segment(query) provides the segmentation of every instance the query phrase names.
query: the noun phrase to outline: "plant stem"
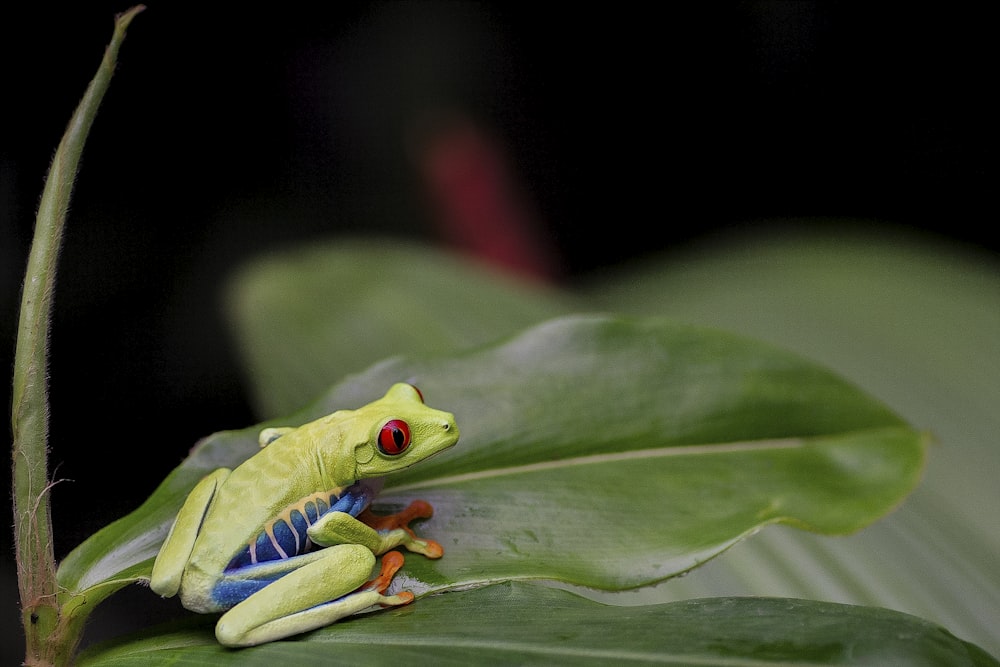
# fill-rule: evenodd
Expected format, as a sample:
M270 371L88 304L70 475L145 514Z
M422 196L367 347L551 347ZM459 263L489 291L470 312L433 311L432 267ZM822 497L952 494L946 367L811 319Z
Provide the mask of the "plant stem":
M114 32L97 72L73 115L58 147L48 174L37 214L35 230L24 281L15 356L12 399L14 530L19 589L26 642L25 665L51 665L68 663L79 640L79 624L62 616L59 604L48 492L51 487L47 469L47 449L49 426L47 365L49 330L58 256L66 216L83 146L114 71L118 50L130 22L144 7L138 6L116 17ZM67 632L71 623L76 632Z

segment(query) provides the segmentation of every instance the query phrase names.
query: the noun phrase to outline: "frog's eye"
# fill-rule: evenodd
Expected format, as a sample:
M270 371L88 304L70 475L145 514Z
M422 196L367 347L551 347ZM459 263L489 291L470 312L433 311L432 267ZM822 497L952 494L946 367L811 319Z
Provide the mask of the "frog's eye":
M402 453L409 447L411 440L409 427L405 421L395 419L387 422L381 429L378 436L377 443L379 450L384 454L391 456L398 455Z
M422 393L419 388L414 385L410 385L416 393L418 398L421 403L425 403L425 401Z

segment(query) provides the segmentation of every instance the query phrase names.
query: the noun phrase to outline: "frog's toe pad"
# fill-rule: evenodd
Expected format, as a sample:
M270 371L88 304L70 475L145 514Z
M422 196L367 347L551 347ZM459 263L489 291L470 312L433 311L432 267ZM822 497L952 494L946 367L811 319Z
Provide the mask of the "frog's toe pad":
M414 593L407 591L403 591L399 593L391 596L384 596L380 599L379 604L384 607L397 606L405 605L411 603L414 599Z
M444 553L443 547L437 541L426 539L414 539L408 546L410 550L421 554L431 559L437 559L442 557Z

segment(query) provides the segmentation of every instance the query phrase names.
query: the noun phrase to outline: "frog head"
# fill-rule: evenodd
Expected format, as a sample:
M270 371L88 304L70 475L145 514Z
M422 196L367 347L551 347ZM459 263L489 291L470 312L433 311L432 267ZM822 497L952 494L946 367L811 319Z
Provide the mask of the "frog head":
M354 446L354 461L356 466L355 479L379 477L407 468L456 444L459 438L459 433L454 416L450 413L431 408L424 403L422 395L416 387L405 383L397 383L380 399L361 408L357 416L364 423L370 424L367 438Z

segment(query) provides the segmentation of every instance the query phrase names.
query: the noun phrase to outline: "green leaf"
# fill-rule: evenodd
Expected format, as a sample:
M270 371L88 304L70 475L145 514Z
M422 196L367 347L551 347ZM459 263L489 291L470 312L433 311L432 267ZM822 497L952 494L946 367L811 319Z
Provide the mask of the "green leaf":
M214 642L204 623L168 628L94 647L80 656L80 667L150 666L162 664L268 666L275 664L328 665L333 657L338 663L351 665L406 663L418 656L421 663L476 664L609 664L654 663L713 665L862 665L885 664L970 666L999 664L976 647L962 642L943 629L918 618L882 609L787 599L713 598L649 606L617 607L595 603L563 591L522 584L505 584L454 595L431 596L409 606L347 620L308 635L308 641L283 641L239 651L226 650Z
M997 555L1000 550L1000 519L996 472L1000 467L1000 411L1000 263L995 255L869 222L807 221L781 226L756 225L752 228L595 277L587 293L605 307L624 312L666 316L759 338L817 360L880 398L907 421L935 435L924 480L899 511L856 535L834 540L782 528L770 529L681 580L628 596L630 602L660 602L698 596L760 595L807 598L888 607L941 623L956 634L1000 656L997 621L1000 598Z
M379 397L395 380L415 381L431 405L455 411L463 435L458 447L390 479L380 502L398 505L420 496L433 502L437 514L418 529L445 546L446 556L438 562L411 555L397 582L418 593L517 579L547 579L608 590L642 586L686 572L766 524L787 523L826 533L846 533L871 523L895 507L917 483L924 457L923 439L887 409L827 371L781 350L723 333L659 321L580 316L550 321L503 343L450 357L387 361L341 383L307 411L281 423L293 425L343 407L356 407ZM152 557L183 497L202 474L216 467L236 465L257 450L257 427L206 438L139 510L95 535L66 559L59 571L61 585L80 592Z
M311 402L334 383L389 356L445 353L491 342L545 319L579 310L581 304L569 294L520 280L442 250L384 239L341 239L334 243L313 245L256 260L239 272L229 284L227 304L259 414L268 417L288 414Z

